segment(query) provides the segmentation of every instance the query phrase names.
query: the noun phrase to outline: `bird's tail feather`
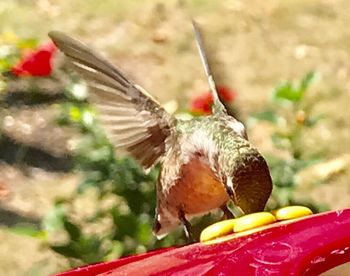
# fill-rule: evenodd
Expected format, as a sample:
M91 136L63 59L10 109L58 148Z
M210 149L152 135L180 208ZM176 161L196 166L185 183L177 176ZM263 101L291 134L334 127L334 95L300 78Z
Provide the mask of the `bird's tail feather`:
M218 112L226 112L226 110L219 97L217 91L215 83L211 72L210 69L207 57L205 52L204 45L201 35L200 31L197 24L193 19L192 21L196 42L196 43L199 53L205 72L213 98L214 103L212 107L212 110L214 114Z

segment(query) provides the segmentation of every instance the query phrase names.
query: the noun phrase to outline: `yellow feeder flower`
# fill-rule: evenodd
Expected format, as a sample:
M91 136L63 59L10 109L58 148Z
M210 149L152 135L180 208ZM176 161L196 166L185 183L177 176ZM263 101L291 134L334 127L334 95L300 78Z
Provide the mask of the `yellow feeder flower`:
M200 237L200 241L203 242L207 241L232 233L235 222L238 219L229 219L231 220L226 220L215 223L205 228L201 233Z
M289 206L287 207L281 208L272 212L272 213L276 218L279 221L293 219L302 217L307 216L313 214L313 213L309 208L302 206Z
M254 213L243 216L237 219L236 220L233 227L233 231L236 232L240 232L248 230L262 226L273 223L277 220L276 219L271 213L265 212L257 212L259 213Z

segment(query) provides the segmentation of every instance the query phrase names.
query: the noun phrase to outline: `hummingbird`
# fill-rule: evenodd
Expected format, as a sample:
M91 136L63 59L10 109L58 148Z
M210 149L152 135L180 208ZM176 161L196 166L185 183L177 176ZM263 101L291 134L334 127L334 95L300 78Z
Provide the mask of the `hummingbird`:
M272 190L272 182L267 163L259 151L250 144L244 125L228 114L218 95L205 52L202 37L196 22L192 21L196 43L213 98L212 115L196 117L190 120L180 120L171 115L143 88L126 77L117 67L82 43L59 31L50 31L49 36L55 44L65 55L68 60L87 82L89 89L89 99L97 108L99 118L109 139L116 149L126 150L146 171L160 162L161 167L156 188L157 196L157 205L153 232L157 238L161 238L182 224L187 237L191 238L191 226L189 220L193 217L202 215L218 209L222 210L227 217L232 216L226 204L231 201L245 213L262 212Z

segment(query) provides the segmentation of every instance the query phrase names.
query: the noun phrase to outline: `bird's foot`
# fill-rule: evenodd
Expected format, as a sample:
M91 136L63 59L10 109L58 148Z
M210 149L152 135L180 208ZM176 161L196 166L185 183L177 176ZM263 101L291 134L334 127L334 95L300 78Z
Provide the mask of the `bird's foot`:
M190 222L186 219L185 214L183 210L184 209L180 209L178 214L179 218L179 219L183 225L186 238L188 243L194 243L194 239L193 236Z
M235 218L234 217L234 216L227 206L226 204L222 205L220 208L223 212L223 214L221 220L226 220Z

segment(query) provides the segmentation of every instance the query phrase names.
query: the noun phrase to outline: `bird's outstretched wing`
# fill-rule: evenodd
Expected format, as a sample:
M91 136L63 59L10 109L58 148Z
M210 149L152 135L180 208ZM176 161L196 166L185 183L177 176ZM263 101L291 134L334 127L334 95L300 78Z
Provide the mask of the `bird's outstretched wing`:
M90 89L90 94L89 99L96 105L100 115L99 117L107 132L107 135L116 148L122 148L128 152L146 169L158 162L174 138L174 129L175 119L171 116L143 89L139 86L133 83L121 73L118 69L105 59L92 51L85 45L61 32L53 31L48 34L49 36L60 50L62 51L77 70L87 82Z

